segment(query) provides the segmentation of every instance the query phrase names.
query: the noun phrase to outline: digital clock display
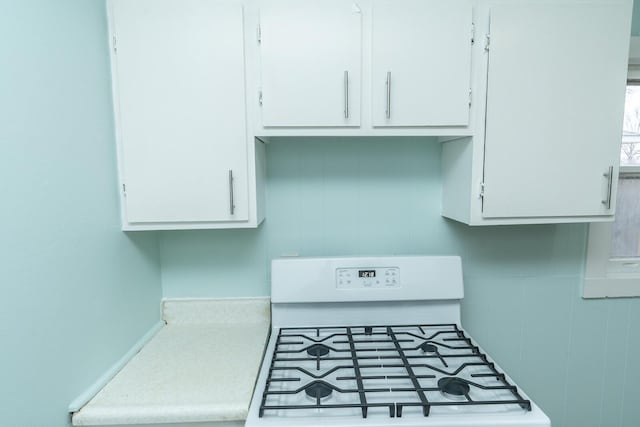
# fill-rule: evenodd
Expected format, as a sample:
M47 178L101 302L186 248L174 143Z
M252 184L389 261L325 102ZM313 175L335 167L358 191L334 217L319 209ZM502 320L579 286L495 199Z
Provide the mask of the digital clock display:
M376 276L376 271L374 270L359 270L358 273L358 277L361 278L375 278Z

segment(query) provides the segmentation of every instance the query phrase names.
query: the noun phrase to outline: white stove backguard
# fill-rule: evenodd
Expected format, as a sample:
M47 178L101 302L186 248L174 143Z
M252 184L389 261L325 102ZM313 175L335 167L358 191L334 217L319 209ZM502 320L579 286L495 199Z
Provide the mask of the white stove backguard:
M285 258L272 260L272 322L274 327L295 326L327 326L450 323L460 324L460 300L464 297L461 261L458 256L392 256L388 257L343 257Z

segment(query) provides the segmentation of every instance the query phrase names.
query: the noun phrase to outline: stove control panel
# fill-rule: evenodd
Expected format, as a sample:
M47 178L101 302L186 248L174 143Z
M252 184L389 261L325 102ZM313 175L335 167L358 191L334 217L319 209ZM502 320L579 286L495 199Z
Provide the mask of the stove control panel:
M340 268L336 269L336 288L341 289L374 288L396 288L400 287L400 272L398 267L364 267L360 268Z

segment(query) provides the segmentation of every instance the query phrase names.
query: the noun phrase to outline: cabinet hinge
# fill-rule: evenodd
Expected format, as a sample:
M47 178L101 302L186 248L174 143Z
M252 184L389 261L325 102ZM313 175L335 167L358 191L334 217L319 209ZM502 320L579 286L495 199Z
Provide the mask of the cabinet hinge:
M490 34L487 34L485 40L485 45L484 49L485 51L489 51L490 47Z
M258 93L258 101L260 106L264 105L263 104L263 95L261 90L259 90Z
M475 39L475 26L472 22L471 29L471 43L473 46Z
M127 197L126 196L126 184L123 183L122 186L122 190L123 196Z
M112 46L114 53L117 53L117 39L115 34L113 34L112 37Z
M469 93L469 97L468 104L470 108L472 104L472 91L470 88Z
M485 195L485 186L484 182L480 184L480 189L479 198L481 198L483 199Z
M261 42L261 27L259 24L257 27L257 41L259 45Z

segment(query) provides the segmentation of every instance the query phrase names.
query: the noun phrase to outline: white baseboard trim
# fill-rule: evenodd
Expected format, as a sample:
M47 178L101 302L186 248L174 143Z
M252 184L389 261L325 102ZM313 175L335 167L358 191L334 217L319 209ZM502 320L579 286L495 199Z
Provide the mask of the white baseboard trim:
M134 344L129 351L128 351L97 380L75 399L69 404L68 413L74 413L78 411L92 399L142 348L165 324L164 320L160 320L151 327L149 331Z

